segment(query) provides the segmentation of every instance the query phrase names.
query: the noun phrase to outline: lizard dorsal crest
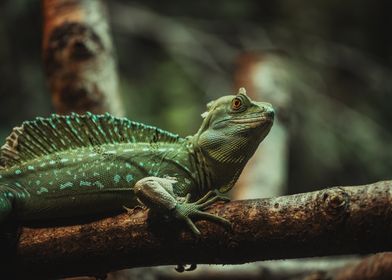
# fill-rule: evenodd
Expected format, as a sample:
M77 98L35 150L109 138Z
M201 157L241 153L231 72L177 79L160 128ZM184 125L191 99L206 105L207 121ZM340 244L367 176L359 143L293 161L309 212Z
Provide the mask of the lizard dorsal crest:
M96 115L89 113L85 115L79 115L74 113L67 116L62 116L54 114L48 118L37 118L32 121L26 121L19 127L15 127L12 132L6 139L6 143L1 147L0 154L0 169L10 167L32 159L62 151L83 147L96 146L104 144L129 143L144 142L150 143L161 142L171 143L183 141L184 139L175 134L162 130L158 128L131 121L125 118L116 118L109 114L101 115Z

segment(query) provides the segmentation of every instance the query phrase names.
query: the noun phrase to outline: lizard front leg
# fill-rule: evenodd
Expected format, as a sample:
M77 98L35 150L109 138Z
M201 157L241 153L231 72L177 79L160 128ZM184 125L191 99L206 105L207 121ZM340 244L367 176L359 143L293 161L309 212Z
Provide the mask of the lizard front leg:
M163 213L171 213L176 218L184 221L195 235L200 235L200 232L194 223L191 218L200 218L217 222L229 227L231 226L229 221L221 217L209 213L203 212L204 209L221 198L214 196L214 192L210 192L197 201L192 203L189 202L190 197L189 193L185 198L180 198L175 195L173 191L173 186L177 181L172 178L146 177L140 180L135 184L134 189L136 195L141 202L151 209L153 209Z

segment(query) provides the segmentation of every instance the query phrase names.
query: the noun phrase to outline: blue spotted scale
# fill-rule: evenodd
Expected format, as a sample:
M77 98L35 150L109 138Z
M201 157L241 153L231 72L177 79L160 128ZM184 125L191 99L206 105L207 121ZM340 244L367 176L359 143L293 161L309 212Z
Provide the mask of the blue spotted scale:
M124 207L131 208L142 203L151 208L172 213L176 217L185 221L196 235L200 233L189 217L197 216L227 223L225 219L203 212L203 208L216 201L217 197L211 194L211 190L227 191L233 186L244 166L258 145L267 134L272 124L272 108L268 103L252 102L243 90L236 95L226 96L208 104L200 130L194 135L184 138L158 128L131 121L125 118L115 118L109 114L99 115L88 113L84 115L72 114L68 116L53 115L48 118L38 118L32 121L26 121L19 127L15 127L0 151L0 225L10 219L22 224L30 222L87 216L96 217L122 211Z

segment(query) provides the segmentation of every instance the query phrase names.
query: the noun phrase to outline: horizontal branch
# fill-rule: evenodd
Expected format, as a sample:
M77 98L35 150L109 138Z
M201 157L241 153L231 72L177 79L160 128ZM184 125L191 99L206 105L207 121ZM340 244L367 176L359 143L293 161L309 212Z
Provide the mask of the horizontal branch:
M370 256L363 259L362 261L351 264L349 264L344 267L337 269L334 273L330 273L327 277L320 279L350 280L363 280L386 279L392 279L392 253L389 252L385 253L381 253Z
M175 222L166 222L147 214L150 211L137 208L131 213L127 213L86 224L63 227L35 229L24 228L19 241L15 261L18 265L17 271L42 277L50 277L86 275L132 267L166 265L173 265L181 263L234 264L270 259L293 258L347 254L368 253L392 250L392 244L392 205L391 200L392 180L362 186L338 187L312 192L274 198L215 203L208 211L231 220L233 226L231 232L212 222L200 221L196 223L203 234L197 239L184 226Z

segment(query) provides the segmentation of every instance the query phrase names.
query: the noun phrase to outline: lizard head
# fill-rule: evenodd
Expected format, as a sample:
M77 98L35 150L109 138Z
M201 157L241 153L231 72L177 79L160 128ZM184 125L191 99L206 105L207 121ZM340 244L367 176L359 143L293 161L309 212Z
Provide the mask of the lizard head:
M212 169L212 173L217 173L216 177L225 177L228 171L234 175L228 182L218 178L214 178L214 174L212 174L212 179L214 184L218 184L220 191L225 192L229 190L234 184L246 163L253 154L262 140L266 137L272 126L274 117L274 111L270 103L266 103L253 101L247 96L244 88L240 88L238 94L225 96L207 104L207 112L202 114L203 122L199 130L194 137L194 144L202 153L208 165Z

